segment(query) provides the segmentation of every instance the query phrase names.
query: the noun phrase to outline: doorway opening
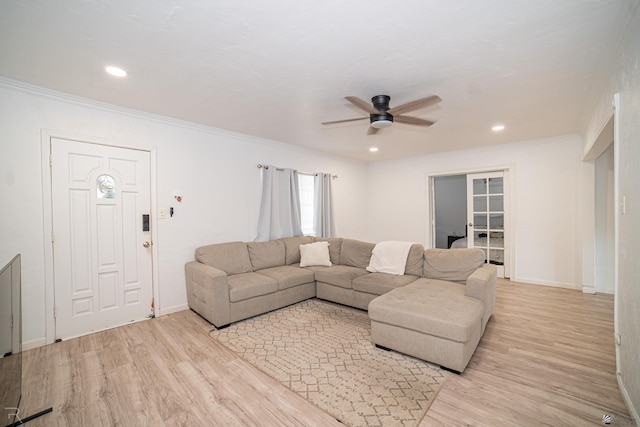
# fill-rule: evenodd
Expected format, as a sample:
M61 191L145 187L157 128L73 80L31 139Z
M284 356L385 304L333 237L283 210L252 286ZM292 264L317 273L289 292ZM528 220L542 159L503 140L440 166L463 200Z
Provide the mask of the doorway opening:
M481 248L485 253L486 262L496 265L499 278L510 277L510 252L508 176L508 169L485 172L475 172L430 176L431 226L431 247L444 249L455 248Z

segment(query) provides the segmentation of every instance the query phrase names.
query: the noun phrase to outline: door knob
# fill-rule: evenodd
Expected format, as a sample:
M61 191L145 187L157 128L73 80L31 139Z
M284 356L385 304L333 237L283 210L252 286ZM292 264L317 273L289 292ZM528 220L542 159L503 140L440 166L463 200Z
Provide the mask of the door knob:
M473 227L473 224L471 223L468 224L469 227Z
M151 244L147 241L146 241L143 243L143 247L147 248L150 247Z

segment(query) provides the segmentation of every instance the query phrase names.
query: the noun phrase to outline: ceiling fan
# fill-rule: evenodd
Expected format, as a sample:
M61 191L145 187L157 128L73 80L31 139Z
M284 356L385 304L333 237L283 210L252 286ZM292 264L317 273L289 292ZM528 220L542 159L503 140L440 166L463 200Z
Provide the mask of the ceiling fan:
M371 100L371 104L355 96L350 96L344 97L350 102L361 109L369 113L370 126L367 134L375 134L379 129L388 127L392 125L394 121L401 123L409 124L428 127L436 122L424 119L401 115L404 113L439 103L442 99L435 95L413 101L391 108L389 106L390 96L386 95L376 95ZM367 119L367 117L331 121L321 123L324 125L354 121Z

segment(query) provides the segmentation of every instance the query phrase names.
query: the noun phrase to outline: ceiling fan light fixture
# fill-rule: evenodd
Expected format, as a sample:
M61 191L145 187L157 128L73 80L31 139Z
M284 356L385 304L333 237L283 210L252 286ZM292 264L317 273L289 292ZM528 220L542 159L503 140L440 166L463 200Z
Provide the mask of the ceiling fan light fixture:
M394 123L390 120L383 119L381 120L373 121L371 124L372 127L380 129L382 128L386 128L392 125Z

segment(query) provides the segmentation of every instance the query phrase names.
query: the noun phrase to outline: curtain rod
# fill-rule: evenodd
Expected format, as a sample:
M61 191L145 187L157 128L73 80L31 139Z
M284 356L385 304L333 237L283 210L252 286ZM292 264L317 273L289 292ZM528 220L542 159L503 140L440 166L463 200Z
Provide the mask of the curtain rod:
M316 175L316 173L305 172L301 171L295 170L295 172L300 174L307 175ZM267 165L257 164L257 168L266 168L269 166ZM279 171L283 171L286 169L282 168L276 167L276 170ZM331 175L333 179L337 179L338 177L338 175Z

